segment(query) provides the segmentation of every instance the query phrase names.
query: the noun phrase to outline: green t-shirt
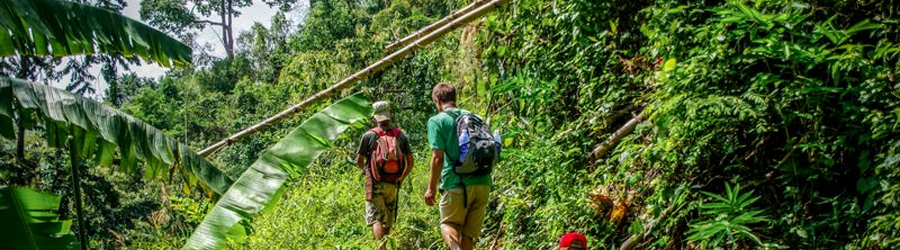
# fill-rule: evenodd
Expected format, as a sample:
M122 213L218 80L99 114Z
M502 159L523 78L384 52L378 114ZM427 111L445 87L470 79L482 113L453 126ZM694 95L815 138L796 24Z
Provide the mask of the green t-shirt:
M429 143L432 149L444 150L444 161L443 168L441 172L441 182L439 186L440 190L449 190L460 187L460 178L466 186L492 185L491 175L462 177L454 172L452 165L455 159L459 159L459 153L458 138L454 118L444 112L440 112L429 119L427 126ZM448 111L458 115L470 113L469 111L458 109L453 109Z

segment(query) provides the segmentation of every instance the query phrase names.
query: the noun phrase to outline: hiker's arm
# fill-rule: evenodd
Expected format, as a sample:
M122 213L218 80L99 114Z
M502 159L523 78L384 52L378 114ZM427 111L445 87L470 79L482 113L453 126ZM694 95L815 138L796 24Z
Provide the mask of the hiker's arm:
M443 150L433 149L432 151L431 164L431 168L429 176L428 188L425 195L425 201L426 205L431 206L435 205L435 190L437 186L440 176L443 164L444 158L443 156L444 154Z
M361 170L364 170L365 164L365 158L363 155L359 154L357 154L356 160L358 168Z
M407 154L406 157L406 165L404 166L408 166L404 169L404 172L401 177L399 181L402 182L409 174L414 166L414 158L412 154Z
M445 140L443 135L447 135L442 127L435 117L432 117L428 122L427 129L428 127L428 138L429 144L432 150L430 165L429 179L427 189L424 198L426 205L431 206L435 205L435 192L441 173L443 167Z
M366 158L371 153L371 149L372 145L376 139L373 139L374 134L366 131L360 139L359 146L356 153L357 157L356 156L357 167L361 170L365 170Z
M399 181L402 182L409 174L414 166L414 158L413 153L410 146L409 139L406 134L401 132L399 135L401 151L406 157L406 159L404 171Z

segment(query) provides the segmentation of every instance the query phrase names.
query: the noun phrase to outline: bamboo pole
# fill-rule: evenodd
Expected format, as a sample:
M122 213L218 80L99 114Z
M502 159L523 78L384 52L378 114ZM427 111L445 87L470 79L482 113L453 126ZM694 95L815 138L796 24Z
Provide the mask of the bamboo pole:
M489 2L489 0L479 0L472 3L461 9L453 11L447 16L419 30L414 33L409 35L386 46L385 50L389 52L398 47L404 46L408 44L409 42L414 41L426 34L431 32L438 28L447 24L481 6L485 3Z
M589 157L590 161L591 162L602 157L611 149L617 145L622 138L631 133L632 133L638 123L639 124L644 118L645 114L642 113L634 117L616 131L603 143L594 149L591 153Z
M199 155L206 157L228 145L274 124L276 124L323 98L335 92L351 86L360 80L380 71L422 47L426 46L443 35L483 15L492 11L510 0L491 0L476 9L425 35L420 38L363 69L340 81L334 85L309 97L306 99L262 121L228 137L198 152Z

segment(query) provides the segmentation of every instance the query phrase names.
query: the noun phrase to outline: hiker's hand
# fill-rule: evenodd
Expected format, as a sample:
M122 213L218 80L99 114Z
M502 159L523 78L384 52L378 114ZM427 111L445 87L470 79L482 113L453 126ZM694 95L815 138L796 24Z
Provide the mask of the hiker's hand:
M431 189L427 189L424 196L424 200L426 205L430 206L434 206L435 202L435 194L433 190Z

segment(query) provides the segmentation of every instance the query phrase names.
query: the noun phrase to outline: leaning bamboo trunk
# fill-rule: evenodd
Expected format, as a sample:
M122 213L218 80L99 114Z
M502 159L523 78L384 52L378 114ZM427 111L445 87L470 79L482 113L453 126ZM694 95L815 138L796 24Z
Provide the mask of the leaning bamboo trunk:
M596 159L602 158L608 151L616 146L622 138L631 133L632 133L635 128L644 118L645 114L642 113L634 117L630 120L623 126L613 133L604 143L600 145L592 151L589 157L590 161L592 162Z
M385 47L385 51L389 52L399 47L407 45L410 41L415 41L425 35L449 23L462 16L467 14L486 3L490 0L480 0L470 4L463 8L452 12L447 16L401 39L390 44Z
M300 111L304 108L333 93L340 90L351 86L360 80L380 71L417 50L429 44L438 38L458 27L466 24L474 19L492 11L499 5L504 4L510 0L491 0L478 8L423 36L412 43L342 80L330 87L313 95L302 101L280 112L279 113L226 138L202 150L198 154L202 156L208 156L213 153L230 144L281 121Z

